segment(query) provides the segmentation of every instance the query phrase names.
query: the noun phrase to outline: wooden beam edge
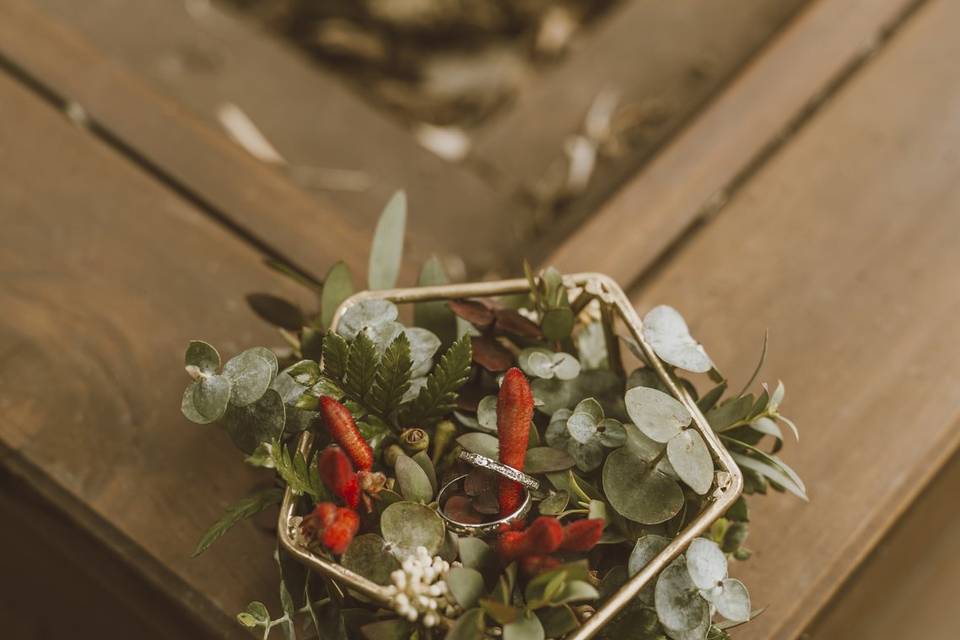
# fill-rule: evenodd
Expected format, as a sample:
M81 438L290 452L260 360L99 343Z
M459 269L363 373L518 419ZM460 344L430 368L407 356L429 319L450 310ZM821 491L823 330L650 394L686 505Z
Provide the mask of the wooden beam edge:
M702 113L604 206L552 253L546 262L567 271L593 270L608 273L628 289L699 221L718 212L730 197L851 74L883 44L886 38L924 0L816 0L791 22Z

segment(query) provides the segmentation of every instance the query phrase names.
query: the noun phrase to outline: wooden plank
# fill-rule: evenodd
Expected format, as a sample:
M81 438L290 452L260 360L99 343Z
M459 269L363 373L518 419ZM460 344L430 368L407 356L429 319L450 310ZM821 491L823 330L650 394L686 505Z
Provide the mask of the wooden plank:
M397 189L406 189L410 202L411 251L421 257L432 252L460 254L477 272L493 267L517 249L521 240L510 220L516 217L519 203L494 191L478 174L441 159L421 147L403 127L349 91L346 86L282 42L216 6L208 7L201 18L191 17L185 3L153 0L119 3L113 0L33 0L48 16L79 33L111 62L101 61L101 65L121 66L139 81L145 81L177 101L167 109L189 110L213 128L220 143L229 145L214 114L226 101L240 105L291 165L360 171L370 177L371 188L360 191L336 190L316 191L314 207L341 212L340 216L368 234L388 197ZM200 174L196 180L206 183L207 162L193 162L191 151L178 140L169 140L168 126L155 122L147 128L134 105L117 103L117 89L94 69L65 66L64 56L49 54L51 65L39 64L55 84L97 113L129 143L160 160L169 170ZM292 210L280 220L268 223L287 235L277 245L297 256L295 249L325 246L319 240L337 241L325 217ZM21 56L32 61L42 53L30 50L30 39L21 46ZM347 254L352 247L345 244L338 253ZM270 194L262 195L267 202L276 201Z
M957 634L955 603L960 587L960 518L956 506L960 483L960 457L955 456L914 503L901 517L900 521L840 591L821 616L807 631L806 636L819 640L841 640L851 638L903 638L922 637L926 640L953 640Z
M578 231L556 249L547 261L570 271L593 269L610 274L624 284L633 282L690 227L722 206L749 171L778 145L840 78L874 50L884 35L915 2L911 0L816 0L802 13L745 68L721 95ZM629 234L630 240L609 245L610 238ZM607 247L602 253L593 249L598 246Z
M303 301L305 291L261 265L259 255L206 216L4 74L0 73L0 110L9 126L0 127L0 310L0 462L55 505L66 521L75 521L152 584L156 585L222 637L237 637L230 615L254 598L275 592L276 573L269 554L274 534L246 523L198 561L188 557L200 534L231 503L268 478L245 467L224 434L187 423L178 410L185 378L181 368L183 347L189 339L203 336L228 355L252 345L279 343L279 337L245 308L244 294L261 289Z
M369 225L359 225L345 209L327 199L309 196L282 174L256 160L225 137L196 118L190 111L166 98L122 67L94 50L76 32L56 23L25 0L8 0L0 4L0 58L4 58L63 99L80 105L92 123L112 140L224 218L305 269L323 275L333 257L344 257L358 272L364 272L369 238Z
M668 301L688 316L695 334L711 349L712 356L734 380L748 376L757 355L748 342L770 327L773 339L764 379L787 381L786 413L800 423L804 441L786 448L785 457L807 481L811 505L786 495L758 500L753 514L752 559L734 571L754 590L756 605L770 608L737 638L796 638L954 450L960 440L957 409L960 404L960 308L956 277L960 270L960 182L955 178L960 170L960 122L956 117L960 86L955 64L960 48L954 27L960 20L960 3L937 0L924 4L887 45L738 193L722 214L693 237L633 297L641 308Z
M518 96L515 107L477 132L473 157L500 178L505 188L527 193L563 161L565 140L583 129L584 117L599 94L611 90L619 92L621 105L630 105L641 117L622 156L600 160L588 188L554 216L547 216L533 237L535 258L542 259L603 203L621 183L628 179L760 49L809 0L740 0L734 4L705 0L673 0L669 2L626 2L615 8L578 38L568 57L554 69L547 71Z

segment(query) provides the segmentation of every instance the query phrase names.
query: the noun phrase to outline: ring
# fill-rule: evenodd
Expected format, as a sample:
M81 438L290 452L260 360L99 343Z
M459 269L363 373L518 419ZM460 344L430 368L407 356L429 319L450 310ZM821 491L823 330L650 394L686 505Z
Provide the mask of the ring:
M540 489L540 484L538 480L514 468L477 453L469 452L465 450L461 450L459 454L460 459L474 466L488 469L506 478L517 482L531 490L536 491Z
M475 536L480 537L498 532L502 526L509 525L518 520L522 519L529 513L532 501L530 492L525 489L523 491L523 501L518 509L505 517L493 521L476 524L465 523L454 520L444 513L445 495L465 480L469 474L463 474L447 482L440 490L437 497L438 507L437 511L446 524L449 531L460 535ZM486 460L490 460L482 456Z

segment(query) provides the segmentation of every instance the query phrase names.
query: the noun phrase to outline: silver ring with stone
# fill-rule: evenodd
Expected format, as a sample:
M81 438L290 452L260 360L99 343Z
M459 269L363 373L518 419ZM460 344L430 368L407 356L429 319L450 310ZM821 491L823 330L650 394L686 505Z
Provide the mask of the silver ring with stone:
M541 484L535 478L509 466L477 453L462 450L459 454L459 458L467 463L477 467L488 469L506 478L517 482L529 489L535 491L539 490Z
M460 535L480 537L496 533L502 528L526 517L531 508L532 500L530 492L524 487L523 492L523 499L519 508L512 513L493 521L476 524L460 522L449 517L444 511L447 495L465 480L469 474L462 474L447 482L440 490L437 497L437 502L439 506L438 512L447 525L447 530Z

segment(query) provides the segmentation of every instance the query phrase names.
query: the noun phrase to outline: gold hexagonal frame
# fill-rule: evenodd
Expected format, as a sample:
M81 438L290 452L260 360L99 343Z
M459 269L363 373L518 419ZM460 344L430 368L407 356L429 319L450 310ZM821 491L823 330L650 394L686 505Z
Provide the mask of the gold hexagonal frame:
M578 628L566 636L564 640L587 640L596 634L636 597L642 588L725 513L742 492L743 475L687 391L672 381L659 358L642 336L642 321L619 285L610 276L594 273L581 273L564 276L564 286L580 288L600 301L602 321L608 344L616 347L608 351L619 353L613 325L617 317L621 320L669 392L686 406L693 417L694 425L707 444L715 463L715 475L708 506L673 539L667 547L621 587L612 597ZM381 299L401 304L407 303L450 300L468 297L489 297L529 292L530 284L525 278L490 282L484 282L360 292L345 300L336 311L330 330L335 330L346 309L362 300ZM342 587L358 592L376 603L389 607L389 599L385 588L335 563L316 555L296 543L290 535L291 519L295 517L296 497L288 487L281 506L278 529L281 544L295 558L310 568L335 581ZM303 432L297 447L306 457L311 450L313 436L308 432Z

